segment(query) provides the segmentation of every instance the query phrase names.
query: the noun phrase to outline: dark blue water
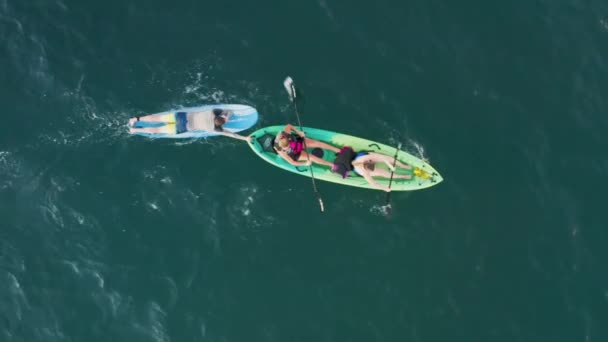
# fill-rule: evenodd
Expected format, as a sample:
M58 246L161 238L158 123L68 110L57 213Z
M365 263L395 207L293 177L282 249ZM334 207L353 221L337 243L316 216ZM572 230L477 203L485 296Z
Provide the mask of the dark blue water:
M607 341L608 306L606 207L608 163L606 152L608 68L608 3L597 1L419 1L333 2L83 1L4 1L0 1L0 101L4 110L0 130L0 341ZM285 172L259 159L243 142L222 137L199 141L150 140L127 134L128 117L209 103L241 103L255 106L262 115L256 128L296 121L282 83L289 74L301 90L301 117L303 125L337 131L391 144L403 141L406 151L426 159L444 175L445 182L427 190L392 194L393 215L383 216L384 193L317 182L327 210L321 215L308 178Z

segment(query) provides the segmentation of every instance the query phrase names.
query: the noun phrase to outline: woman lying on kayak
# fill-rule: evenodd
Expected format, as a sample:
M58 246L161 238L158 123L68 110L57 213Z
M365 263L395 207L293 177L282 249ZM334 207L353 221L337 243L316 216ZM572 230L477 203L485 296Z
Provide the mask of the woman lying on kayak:
M385 163L391 171L395 172L394 162L398 167L410 170L412 166L400 162L391 157L381 154L373 152L355 152L351 147L343 147L337 156L332 167L332 171L339 174L344 178L348 177L350 171L365 178L368 183L378 189L388 192L390 192L389 188L381 185L372 178L375 177L381 177L389 179L392 173L385 169L376 168L377 163ZM412 175L400 175L393 173L393 179L411 179Z
M315 162L315 163L332 167L332 163L304 150L304 146L308 149L317 148L326 149L338 154L339 149L326 143L305 137L305 133L297 129L292 125L288 123L281 132L278 133L275 139L274 149L282 158L292 165L297 166L308 166Z
M179 112L162 115L150 115L141 117L131 118L129 122L130 133L178 134L190 131L205 131L227 136L241 140L251 141L251 137L247 137L223 130L223 126L233 114L232 112L220 109L213 109L213 110L194 112ZM157 127L134 127L138 121L145 122L155 122L164 123L164 125Z

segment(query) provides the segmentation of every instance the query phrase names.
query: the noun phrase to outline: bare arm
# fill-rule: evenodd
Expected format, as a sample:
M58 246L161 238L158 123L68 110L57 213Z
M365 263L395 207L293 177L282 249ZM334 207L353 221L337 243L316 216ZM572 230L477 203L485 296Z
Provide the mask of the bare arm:
M291 133L289 132L294 131L299 135L303 137L305 135L304 132L301 131L291 124L287 124L284 128L284 131L288 133Z
M386 191L390 191L391 190L387 187L385 187L376 182L369 174L370 173L365 172L363 175L363 176L368 182L368 183L376 188L388 192Z
M239 140L248 141L248 137L244 136L234 133L226 131L217 131L219 132L214 132L225 136L226 136L234 138Z

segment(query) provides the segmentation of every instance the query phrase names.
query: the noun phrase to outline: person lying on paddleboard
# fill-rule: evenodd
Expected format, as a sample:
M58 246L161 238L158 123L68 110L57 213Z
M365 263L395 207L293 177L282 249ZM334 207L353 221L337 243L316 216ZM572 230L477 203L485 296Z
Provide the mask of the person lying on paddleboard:
M343 147L337 155L332 167L332 171L340 175L344 178L348 177L351 170L356 174L365 178L368 183L377 188L386 192L390 192L389 188L381 185L371 177L383 177L389 179L392 173L385 169L376 168L376 163L385 163L392 172L396 171L392 164L395 163L399 168L412 169L412 166L400 162L392 157L373 152L355 152L351 147ZM400 175L393 173L393 179L411 179L412 175Z
M307 149L319 148L329 150L338 153L339 149L326 143L305 137L305 133L296 129L292 124L287 124L277 135L274 142L274 148L277 153L290 164L296 166L309 166L313 162L331 167L334 164L304 150L304 146L305 144Z
M223 126L229 119L234 114L230 111L219 109L214 109L211 111L189 112L179 112L162 115L151 115L129 119L130 133L149 133L172 134L178 134L190 131L202 131L211 132L245 141L251 141L251 137L243 136L232 132L224 131ZM135 123L139 121L144 122L161 122L165 125L158 127L134 127Z

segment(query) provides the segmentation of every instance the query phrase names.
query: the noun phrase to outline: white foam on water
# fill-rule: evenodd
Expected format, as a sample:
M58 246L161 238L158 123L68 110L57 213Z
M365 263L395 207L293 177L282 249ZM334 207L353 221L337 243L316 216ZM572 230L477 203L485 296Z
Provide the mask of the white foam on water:
M89 270L90 274L95 281L98 288L103 289L105 284L104 278L101 276L99 272L95 271Z
M13 273L18 274L25 271L26 267L25 262L20 250L13 245L10 241L3 239L5 240L0 240L0 268Z
M61 0L57 0L56 2L55 0L55 4L62 10L66 12L70 10L69 9L66 4L62 1Z
M137 320L136 322L132 322L131 325L138 334L149 338L153 341L162 342L170 341L166 328L166 320L167 314L162 309L158 303L152 301L147 304L146 307L143 318L131 318L131 320Z
M0 151L0 173L4 175L0 179L0 189L9 188L14 187L14 183L21 173L21 165L19 161L15 159L13 153L6 151Z
M114 318L118 317L119 314L121 309L124 305L124 301L122 297L119 293L115 291L112 291L106 294L106 296L107 300L108 299L111 315Z
M3 303L3 307L0 308L0 312L7 310L3 315L12 321L12 317L18 321L23 321L24 312L30 309L27 297L17 278L13 273L3 271L0 273L4 273L0 278L0 297Z
M65 260L61 262L70 268L69 269L77 275L80 275L80 270L77 264L77 262L73 261Z
M412 139L408 139L408 145L413 147L413 148L416 152L415 151L415 156L427 163L429 163L430 162L428 158L426 157L425 152L423 145Z
M187 289L191 288L192 284L197 277L200 270L199 266L201 258L201 256L199 252L195 250L196 251L190 252L192 256L190 261L192 265L191 271L189 273L185 281L185 286Z
M42 205L40 208L43 216L46 222L51 223L53 223L61 228L65 227L64 226L64 222L63 218L59 209L55 204L51 203L50 203L46 205Z
M167 289L169 293L169 297L168 301L167 306L170 309L174 307L177 302L179 298L179 291L176 283L172 278L167 276L167 277L162 278L166 281L167 285Z
M388 206L386 205L374 204L369 208L369 212L375 215L382 216L386 216L388 213Z
M326 0L318 0L318 3L320 7L325 15L330 21L330 22L335 23L335 17L332 10L329 7Z
M246 183L248 184L238 186L237 196L234 200L234 204L232 205L236 210L230 211L229 215L230 219L233 223L233 226L243 228L240 232L242 237L246 238L251 235L251 233L272 225L277 224L277 218L267 211L262 211L262 207L255 205L258 201L263 200L267 196L267 192L261 191L256 184Z

